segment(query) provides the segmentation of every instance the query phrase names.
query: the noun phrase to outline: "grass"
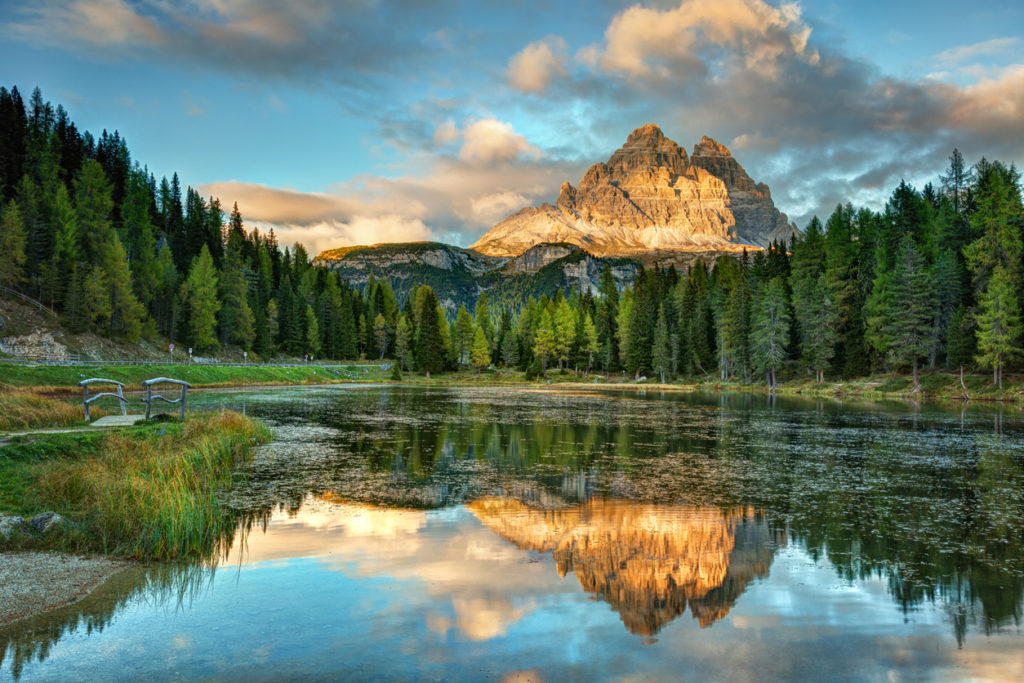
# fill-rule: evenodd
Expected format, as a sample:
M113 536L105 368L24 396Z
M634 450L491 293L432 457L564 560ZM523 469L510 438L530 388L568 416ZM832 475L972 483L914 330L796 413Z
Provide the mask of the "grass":
M270 430L245 416L227 411L214 415L196 415L181 423L161 423L117 431L51 435L19 441L0 449L0 511L28 516L52 509L75 522L77 529L53 538L21 542L71 550L100 552L140 559L167 559L204 556L214 551L232 534L237 519L219 503L218 493L230 487L236 462L248 457L252 445L270 440Z
M66 427L84 423L84 412L81 405L43 395L37 391L0 384L0 431L10 431L44 427ZM105 413L97 407L93 407L93 413L97 418Z

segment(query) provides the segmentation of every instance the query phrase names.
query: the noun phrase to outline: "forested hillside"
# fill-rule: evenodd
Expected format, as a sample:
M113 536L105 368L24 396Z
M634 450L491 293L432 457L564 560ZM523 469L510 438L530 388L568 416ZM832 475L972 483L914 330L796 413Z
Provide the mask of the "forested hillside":
M80 132L62 106L53 107L36 88L27 104L17 89L0 88L0 286L16 289L59 311L64 327L72 332L89 331L130 342L161 336L204 353L231 344L265 358L279 352L354 359L361 351L376 356L376 349L366 332L372 299L377 302L376 312L398 308L386 283L359 293L325 270L313 267L302 245L281 249L273 232L247 231L237 206L227 213L216 198L203 198L189 186L183 191L177 175L158 180L134 159L119 134Z

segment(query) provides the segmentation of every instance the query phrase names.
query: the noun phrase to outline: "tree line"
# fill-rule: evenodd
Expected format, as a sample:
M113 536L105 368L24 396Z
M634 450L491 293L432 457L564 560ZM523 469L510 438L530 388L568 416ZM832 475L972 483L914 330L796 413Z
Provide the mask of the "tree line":
M632 286L619 291L607 266L595 291L570 290L494 305L483 292L472 309L447 310L427 284L411 287L400 302L386 278L353 285L329 269L313 265L301 244L281 249L273 231L247 230L237 205L226 213L218 200L181 185L177 175L159 180L132 159L119 133L80 133L62 106L53 107L36 88L26 105L17 89L0 88L0 282L56 308L69 332L91 332L132 342L161 337L207 352L230 346L267 358L279 353L339 359L396 359L396 371L416 369L430 374L458 368L517 367L532 377L553 368L660 377L703 376L776 385L779 373L850 378L890 369L911 371L917 389L919 368L987 367L1001 386L1003 370L1021 357L1024 208L1017 168L983 158L971 167L955 149L938 183L917 190L901 181L882 211L839 205L824 223L815 217L791 243L717 259L710 268L700 260L685 273L659 268L641 271Z

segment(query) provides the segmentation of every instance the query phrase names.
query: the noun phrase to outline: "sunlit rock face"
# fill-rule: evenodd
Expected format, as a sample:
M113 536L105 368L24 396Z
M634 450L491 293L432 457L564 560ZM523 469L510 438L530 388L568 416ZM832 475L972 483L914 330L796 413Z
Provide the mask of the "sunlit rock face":
M492 228L471 248L487 255L504 257L517 256L536 244L561 242L578 245L592 254L602 256L635 254L657 250L707 251L739 251L745 246L765 247L775 239L787 239L797 231L785 215L775 208L768 186L754 182L724 146L705 136L696 146L692 157L652 123L632 131L625 144L606 161L591 166L575 189L569 182L563 183L556 203L523 209Z
M490 497L471 502L468 507L483 524L520 548L552 554L560 576L573 571L583 588L607 601L618 612L629 632L650 637L688 608L703 629L724 617L753 579L767 576L776 547L785 542L785 536L773 534L751 509L724 510L689 506L644 505L625 501L591 501L581 506L562 509L537 509L508 498Z

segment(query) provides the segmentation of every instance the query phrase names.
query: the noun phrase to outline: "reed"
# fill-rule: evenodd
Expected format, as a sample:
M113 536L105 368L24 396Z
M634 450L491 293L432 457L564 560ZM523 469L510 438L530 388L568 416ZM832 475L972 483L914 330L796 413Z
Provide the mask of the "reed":
M31 471L31 482L24 494L33 508L53 509L73 520L79 527L61 538L64 547L115 554L138 559L168 559L203 556L217 551L223 543L230 541L237 518L222 505L217 495L231 486L235 465L249 456L252 446L268 441L272 435L265 426L237 413L226 412L195 415L185 421L104 434L93 454L50 458L25 464Z
M69 402L52 398L31 390L15 388L8 385L0 384L0 431L8 431L41 427L62 427L84 422L84 413L80 403L76 405Z

